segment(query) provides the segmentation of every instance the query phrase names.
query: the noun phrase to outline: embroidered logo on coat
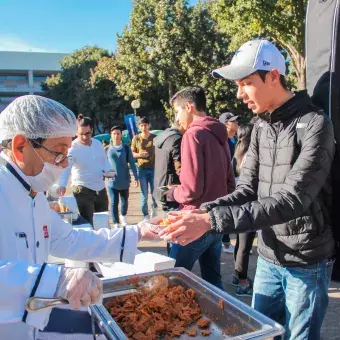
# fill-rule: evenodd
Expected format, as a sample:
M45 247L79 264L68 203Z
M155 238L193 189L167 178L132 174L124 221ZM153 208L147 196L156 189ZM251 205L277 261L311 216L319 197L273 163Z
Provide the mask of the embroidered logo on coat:
M45 238L49 238L48 226L47 228L46 224L44 227L43 225L44 237Z

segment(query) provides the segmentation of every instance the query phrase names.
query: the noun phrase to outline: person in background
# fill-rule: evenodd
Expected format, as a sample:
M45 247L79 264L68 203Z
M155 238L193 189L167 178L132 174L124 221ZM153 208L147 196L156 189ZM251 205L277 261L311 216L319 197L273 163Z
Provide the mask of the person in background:
M184 133L184 129L175 121L172 125L172 127L167 129L154 139L155 153L155 198L162 203L162 208L165 213L169 211L178 210L180 206L176 201L167 201L164 191L160 190L161 187L168 187L180 184L179 176L181 168L181 158L180 158L182 135ZM171 244L170 243L167 243L167 250L169 256Z
M139 128L142 132L134 137L131 144L131 148L134 158L136 158L138 163L138 169L139 177L141 188L141 206L143 215L146 220L156 215L157 204L154 195L154 178L155 156L155 152L154 148L153 141L156 135L150 133L150 125L149 121L146 117L142 117L139 123ZM152 199L151 210L151 214L149 214L148 203L148 187L150 187L150 192Z
M77 120L77 138L73 141L68 153L70 160L68 167L64 169L63 173L61 174L59 183L60 187L58 192L61 197L65 194L69 177L72 171L72 188L73 194L76 199L80 215L93 225L93 214L96 212L108 211L108 199L105 187L104 177L113 175L110 164L108 160L104 149L101 142L92 138L93 130L93 123L91 119L80 114Z
M235 188L235 181L231 163L230 152L227 143L227 133L225 127L217 120L206 115L206 99L204 89L199 86L190 86L176 93L172 98L170 103L174 110L179 124L185 131L181 146L181 160L180 185L171 188L166 194L168 201L175 201L181 204L184 210L194 210L199 208L202 203L215 199L224 194L231 193ZM196 241L186 246L179 244L172 244L170 254L172 258L176 259L175 267L182 267L191 270L195 262L199 260L202 278L221 289L223 289L220 271L221 261L222 235L208 233Z
M119 227L119 221L123 227L127 225L126 217L128 209L129 188L131 180L129 168L129 163L134 176L134 187L137 188L139 179L136 166L130 147L127 145L122 143L122 130L120 126L115 126L111 128L111 143L107 151L107 156L111 166L115 173L114 177L107 180L108 187L108 191L110 198L110 207L112 219L115 227ZM121 213L119 217L118 212L119 196L121 201Z
M236 137L238 129L238 120L239 116L233 115L235 114L229 112L224 112L226 113L222 113L218 120L225 125L227 130L228 136L228 144L230 149L231 157L232 159L234 156L237 141L235 137Z
M105 151L106 153L110 145L110 142L105 140L104 140L102 142L103 147Z
M235 115L229 112L225 112L224 114L223 112L219 118L219 121L226 126L228 137L228 143L232 160L233 160L235 151L236 143L236 139L235 137L237 133L238 129L238 121L237 121L239 116L235 116ZM234 254L235 248L231 243L229 234L224 234L222 240L222 251L227 253ZM234 175L236 176L235 172Z
M251 232L248 232L237 234L234 256L235 264L235 274L232 278L232 283L236 288L236 296L252 296L253 291L252 288L252 281L248 277L248 271L249 257L256 234L255 230ZM247 153L250 143L253 124L246 124L238 126L237 137L237 142L233 161L235 164L234 168L236 172L236 184L241 171L241 170L246 160Z
M179 203L172 201L167 201L163 191L159 189L160 187L176 185L180 184L179 176L181 169L181 146L182 136L184 132L183 128L176 122L174 122L171 128L166 129L166 130L154 139L155 153L155 196L162 204L163 211L166 212L172 210L179 210Z

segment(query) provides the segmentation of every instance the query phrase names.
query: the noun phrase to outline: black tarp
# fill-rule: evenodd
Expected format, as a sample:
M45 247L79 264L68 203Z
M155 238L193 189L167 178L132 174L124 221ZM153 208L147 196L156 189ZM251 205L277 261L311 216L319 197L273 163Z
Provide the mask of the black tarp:
M315 104L322 108L331 117L334 127L335 137L337 144L337 149L335 159L332 168L333 206L333 229L337 242L337 254L334 266L332 279L340 282L340 216L337 212L340 208L340 39L339 4L340 0L310 0L308 4L306 22L306 61L307 89Z

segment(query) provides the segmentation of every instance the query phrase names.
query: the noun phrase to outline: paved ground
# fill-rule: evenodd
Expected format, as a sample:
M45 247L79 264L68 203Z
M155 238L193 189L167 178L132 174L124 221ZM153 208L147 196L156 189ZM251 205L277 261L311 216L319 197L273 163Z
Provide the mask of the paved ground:
M322 340L330 339L335 340L340 340L340 284L331 283L329 290L330 302L327 314L322 329ZM232 286L230 282L234 267L233 258L231 254L222 253L222 274L224 287L227 292L235 296L235 287ZM132 189L130 194L129 205L128 220L129 224L136 223L142 220L143 218L140 208L140 194L139 189ZM155 243L147 242L140 242L139 249L146 251L151 251L166 255L166 247L164 242ZM249 275L252 279L255 273L257 257L256 242L253 248L254 254L250 256L249 271ZM193 270L197 275L200 275L199 266L196 264ZM239 298L246 303L251 304L251 298ZM161 214L161 209L158 210Z

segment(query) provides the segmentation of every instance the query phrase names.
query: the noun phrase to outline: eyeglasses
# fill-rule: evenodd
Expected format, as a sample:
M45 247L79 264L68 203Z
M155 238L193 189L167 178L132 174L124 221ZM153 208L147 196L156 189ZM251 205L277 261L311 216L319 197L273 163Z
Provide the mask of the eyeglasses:
M73 159L72 158L72 156L69 156L62 153L59 153L52 151L41 144L35 141L30 141L30 142L32 146L33 147L32 143L37 145L50 153L56 156L55 160L54 158L54 163L57 165L62 163L66 158L69 160Z
M77 133L78 136L90 137L92 134L92 132L88 132L83 134L81 133Z

